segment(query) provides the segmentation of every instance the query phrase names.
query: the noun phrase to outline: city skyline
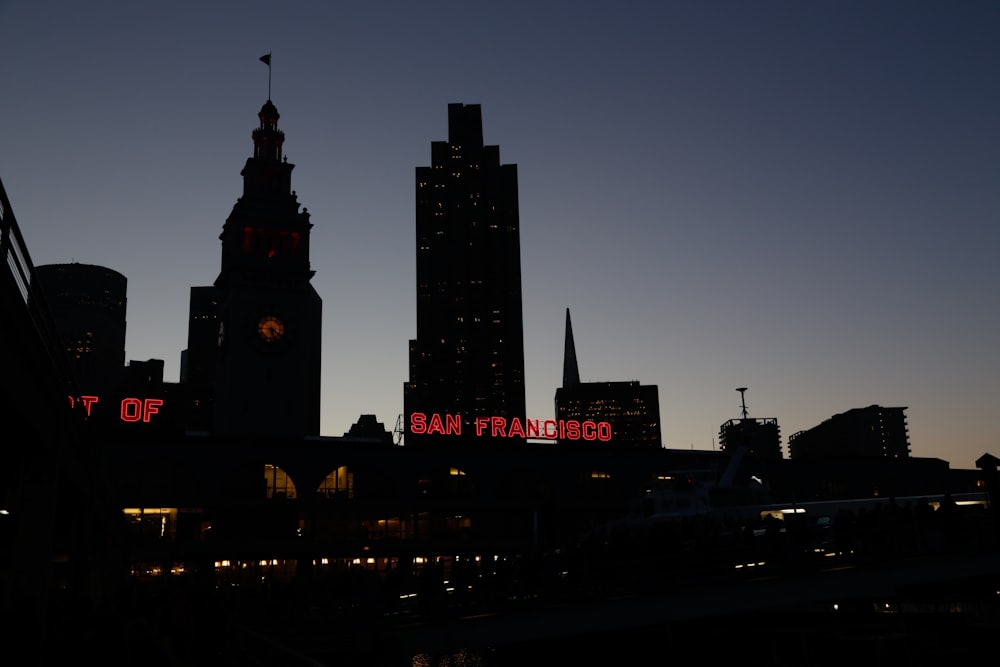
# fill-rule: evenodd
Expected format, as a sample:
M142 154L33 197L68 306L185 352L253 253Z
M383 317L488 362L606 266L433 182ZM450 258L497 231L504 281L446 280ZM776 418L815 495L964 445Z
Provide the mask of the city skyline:
M112 268L128 278L127 360L164 359L168 382L178 378L190 287L211 282L219 268L221 226L238 195L256 112L268 96L268 70L257 58L273 53L272 99L281 111L287 159L296 165L293 187L312 217L314 285L324 301L322 435L341 435L363 414L373 414L391 430L402 409L408 342L415 334L413 169L430 163L430 142L446 140L448 103L482 104L485 139L519 172L528 417L550 417L561 378L565 310L572 311L581 381L638 381L659 386L665 448L715 449L721 423L741 415L737 387L746 386L749 416L777 418L786 457L788 437L845 411L873 404L907 408L912 455L942 458L961 468L997 446L991 423L1000 363L993 348L1000 330L995 259L1000 96L991 78L1000 57L994 38L1000 10L982 2L949 9L930 3L846 3L830 9L766 2L607 10L598 3L573 4L573 14L519 3L457 14L458 4L444 3L422 15L407 4L385 11L246 3L170 9L0 6L0 49L10 138L0 156L0 171L35 265L78 261Z

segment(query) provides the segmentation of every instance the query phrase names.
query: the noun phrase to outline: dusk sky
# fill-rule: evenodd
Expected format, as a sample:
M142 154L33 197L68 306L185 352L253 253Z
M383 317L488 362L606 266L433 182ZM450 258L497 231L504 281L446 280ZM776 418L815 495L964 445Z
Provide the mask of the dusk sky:
M469 2L78 2L0 1L0 96L4 126L0 173L34 264L77 262L111 267L128 277L127 360L164 359L166 381L178 381L192 286L211 285L220 271L222 226L242 191L241 169L252 152L251 132L268 94L268 69L259 56L272 53L271 90L298 199L311 213L313 284L323 300L323 435L342 435L361 414L374 414L391 431L400 415L415 322L415 168L431 164L430 142L447 139L447 104L482 104L485 141L518 168L528 418L551 418L562 371L565 311L570 308L582 381L640 381L658 386L665 448L717 449L719 426L740 415L740 386L751 417L777 418L786 457L788 436L847 410L874 404L907 408L912 456L945 458L955 468L971 468L986 451L1000 456L1000 230L1000 2L853 1Z

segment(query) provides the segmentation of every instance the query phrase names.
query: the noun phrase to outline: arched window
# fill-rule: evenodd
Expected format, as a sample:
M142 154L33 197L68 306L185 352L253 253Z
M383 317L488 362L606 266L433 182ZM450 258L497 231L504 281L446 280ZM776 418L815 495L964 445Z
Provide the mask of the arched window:
M294 484L290 477L280 467L270 464L265 464L264 469L266 488L266 496L268 499L277 498L283 498L292 499L296 498L296 489Z
M325 497L344 497L350 500L354 495L354 473L348 471L347 466L340 466L329 473L317 489L318 494Z

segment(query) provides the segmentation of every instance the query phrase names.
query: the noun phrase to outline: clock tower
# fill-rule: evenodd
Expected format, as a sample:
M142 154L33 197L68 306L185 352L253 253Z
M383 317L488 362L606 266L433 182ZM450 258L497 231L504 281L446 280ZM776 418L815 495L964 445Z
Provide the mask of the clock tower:
M252 132L253 154L242 169L243 191L222 229L222 268L211 290L217 305L218 334L213 338L216 349L213 431L222 434L265 435L296 437L319 434L322 302L311 283L309 252L310 221L307 209L301 208L291 187L292 166L282 154L284 133L278 129L279 112L269 98L258 113L259 127Z

